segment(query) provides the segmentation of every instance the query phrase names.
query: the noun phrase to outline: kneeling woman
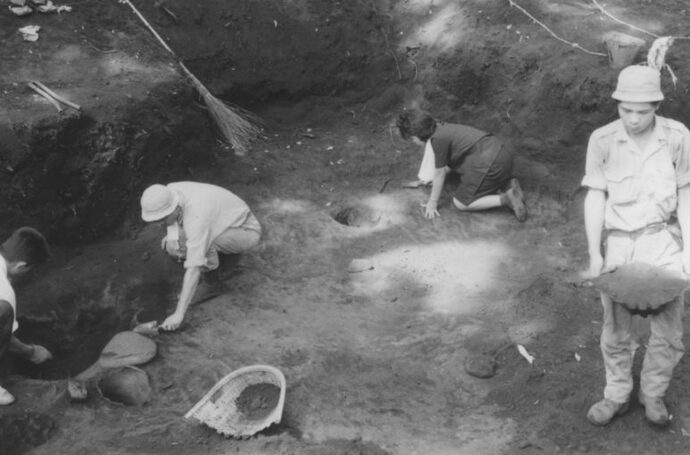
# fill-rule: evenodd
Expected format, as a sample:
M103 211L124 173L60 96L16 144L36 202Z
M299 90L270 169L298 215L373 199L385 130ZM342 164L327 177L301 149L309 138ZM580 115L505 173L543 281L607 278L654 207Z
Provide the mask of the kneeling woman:
M406 139L411 138L415 143L425 146L425 154L419 176L421 182L431 180L432 184L431 194L424 210L425 217L431 219L439 215L437 208L438 202L447 174L452 171L460 176L460 183L454 193L453 203L461 211L479 211L504 206L510 208L520 222L524 222L527 217L523 194L517 179L513 177L513 154L510 146L491 134L467 125L437 122L429 113L419 110L410 110L403 113L398 117L397 126L402 137Z

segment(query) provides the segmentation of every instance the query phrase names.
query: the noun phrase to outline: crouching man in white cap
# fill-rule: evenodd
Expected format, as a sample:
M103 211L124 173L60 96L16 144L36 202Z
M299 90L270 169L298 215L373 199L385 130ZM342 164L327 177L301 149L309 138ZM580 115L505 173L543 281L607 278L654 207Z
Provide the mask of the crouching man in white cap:
M660 102L664 99L660 86L660 72L651 67L635 65L623 69L619 75L616 89L612 96L618 103L619 119L593 132L588 143L585 174L582 185L588 189L584 204L585 225L589 254L589 268L583 274L583 278L594 278L604 271L628 263L645 263L664 268L679 275L690 272L690 131L680 122L656 115ZM633 386L632 370L635 338L632 332L632 315L623 305L613 302L607 294L602 292L603 322L600 342L606 376L603 399L592 406L586 417L594 425L604 425L627 410ZM640 376L639 402L645 409L647 420L663 426L669 422L669 415L663 400L675 367L683 355L683 296L665 305L659 314L650 315L651 332ZM605 256L601 249L603 228L607 232ZM676 216L680 230L670 222Z
M230 191L214 185L195 182L176 182L166 185L154 184L144 191L141 198L142 217L145 222L163 221L167 228L167 235L163 238L161 246L170 255L184 262L185 273L175 312L161 324L162 330L174 331L180 326L190 304L196 304L218 295L222 292L219 276L219 253L231 255L242 253L258 244L261 234L261 226L245 202Z

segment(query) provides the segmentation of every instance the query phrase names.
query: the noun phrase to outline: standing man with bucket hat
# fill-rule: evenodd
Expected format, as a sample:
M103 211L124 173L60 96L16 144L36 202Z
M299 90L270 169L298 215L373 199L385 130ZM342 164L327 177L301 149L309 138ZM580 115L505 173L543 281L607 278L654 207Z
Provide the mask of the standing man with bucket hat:
M156 184L149 187L143 192L141 199L142 219L147 222L164 222L168 234L162 239L161 246L166 252L180 262L184 261L185 273L175 312L160 325L162 329L171 331L177 329L181 324L189 306L219 295L222 291L218 269L220 264L219 254L235 255L246 251L258 244L261 234L261 227L258 221L245 202L229 190L210 184L194 182L176 182L166 185Z
M662 268L682 278L690 271L690 247L683 248L683 243L690 246L690 131L680 122L656 115L663 96L660 84L660 71L650 66L633 65L625 68L619 74L616 88L612 96L618 103L619 119L592 132L587 149L585 176L581 184L588 189L584 204L585 225L589 256L589 267L583 274L583 278L594 278L623 264L642 263ZM613 417L626 412L633 386L632 368L635 349L631 312L602 292L603 322L600 344L606 375L604 398L589 408L587 418L593 425L607 425ZM664 306L658 314L650 316L651 332L640 376L639 402L644 406L647 419L658 426L669 423L669 415L663 400L675 367L684 353L682 316L684 304L682 295ZM606 252L602 254L602 233L605 229ZM676 216L677 226L672 220Z

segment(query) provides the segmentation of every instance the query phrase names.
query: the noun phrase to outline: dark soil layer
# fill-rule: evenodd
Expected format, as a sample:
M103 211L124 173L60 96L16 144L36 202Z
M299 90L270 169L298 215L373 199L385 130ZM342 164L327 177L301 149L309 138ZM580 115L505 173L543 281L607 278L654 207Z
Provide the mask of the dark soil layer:
M57 428L57 423L50 417L46 415L29 412L16 415L4 415L0 416L0 453L9 455L23 453L31 448L42 444L50 438Z

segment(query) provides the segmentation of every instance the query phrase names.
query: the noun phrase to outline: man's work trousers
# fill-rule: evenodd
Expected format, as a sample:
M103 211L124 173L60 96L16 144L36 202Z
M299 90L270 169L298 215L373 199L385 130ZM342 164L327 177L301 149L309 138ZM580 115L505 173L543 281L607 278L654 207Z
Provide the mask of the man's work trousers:
M682 318L684 302L682 295L666 305L660 314L647 316L650 320L650 336L640 377L640 389L645 396L651 398L662 398L667 390L674 368L682 357L684 350L682 339L683 331ZM604 315L603 326L600 344L606 372L606 385L603 397L618 403L627 402L633 388L632 371L634 350L633 316L622 305L612 302L608 295L601 293ZM626 233L619 231L612 231L607 238L606 257L606 266L614 266L630 263L646 263L661 267L682 274L682 250L678 236L674 235L667 227L656 232L646 233Z
M207 260L205 269L208 271L217 269L219 265L219 260L218 253L229 254L237 254L242 253L257 245L260 239L262 230L258 221L254 215L250 213L247 219L241 226L234 228L229 228L214 239L206 255Z

